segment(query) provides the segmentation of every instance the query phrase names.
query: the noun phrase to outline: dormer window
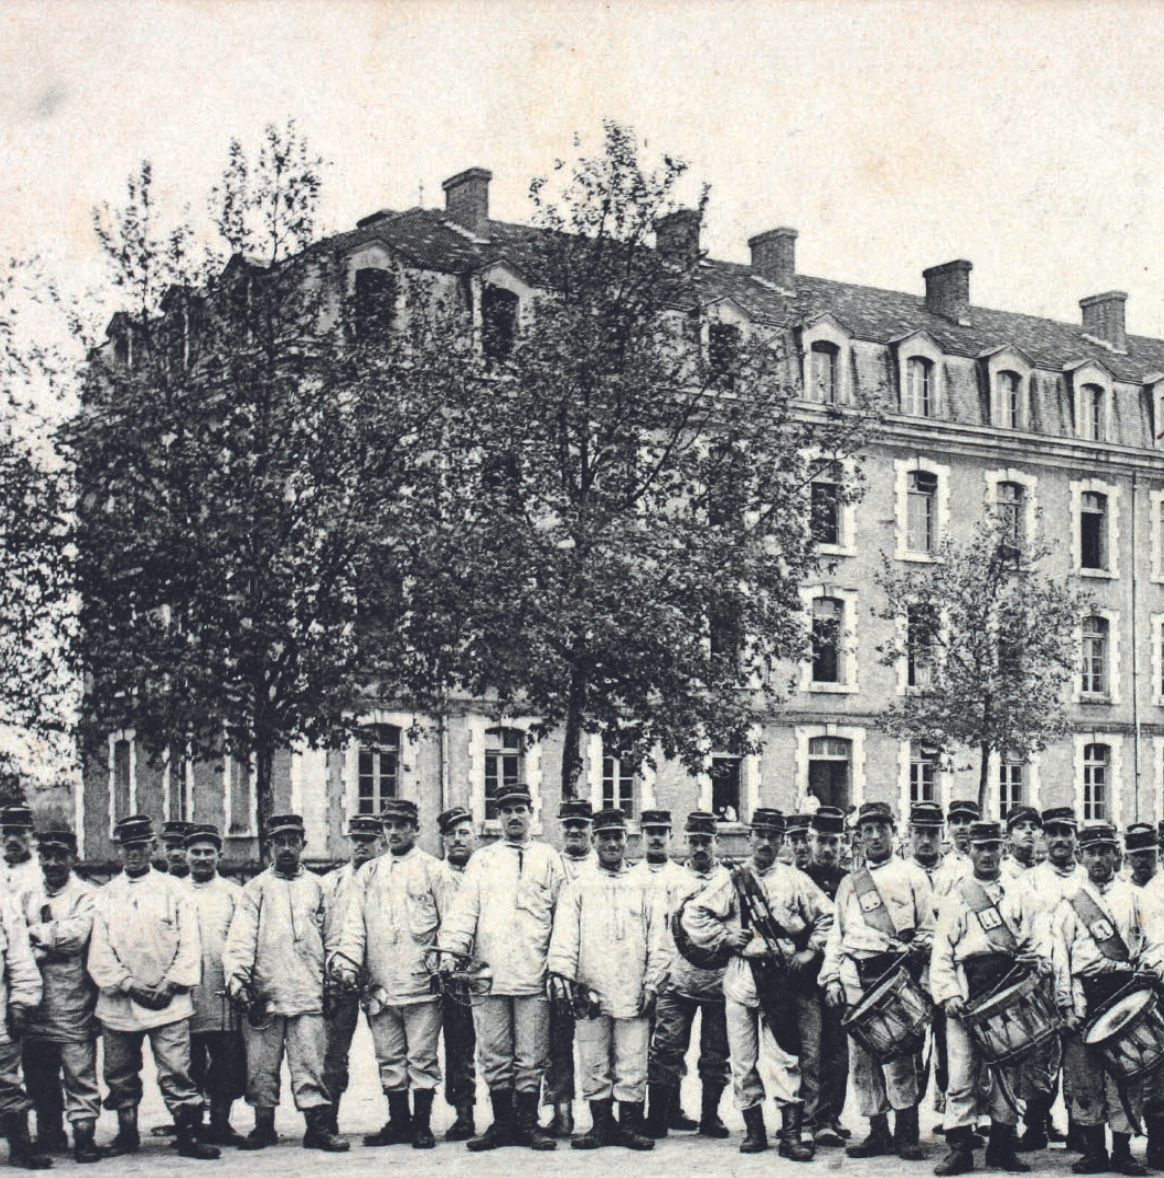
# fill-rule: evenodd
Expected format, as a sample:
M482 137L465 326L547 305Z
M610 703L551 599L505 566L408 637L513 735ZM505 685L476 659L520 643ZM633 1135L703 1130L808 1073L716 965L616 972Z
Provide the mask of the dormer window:
M515 344L518 320L519 296L508 289L492 285L486 285L483 290L481 304L482 332L482 347L486 359L491 362L502 362L510 357Z
M929 359L915 356L909 358L906 362L905 382L902 394L901 412L914 416L929 417L934 414L934 365Z
M395 312L396 290L393 272L379 267L363 267L355 272L354 283L353 328L356 340L369 341L383 338L391 331Z
M812 344L810 352L808 399L817 403L833 405L839 403L839 348L835 344L825 341L819 341Z
M1105 437L1105 390L1098 384L1091 383L1081 386L1079 396L1079 415L1077 425L1078 436L1087 440L1103 441Z
M1003 370L997 374L997 415L996 424L1002 428L1019 429L1023 427L1023 381L1019 373L1009 370Z

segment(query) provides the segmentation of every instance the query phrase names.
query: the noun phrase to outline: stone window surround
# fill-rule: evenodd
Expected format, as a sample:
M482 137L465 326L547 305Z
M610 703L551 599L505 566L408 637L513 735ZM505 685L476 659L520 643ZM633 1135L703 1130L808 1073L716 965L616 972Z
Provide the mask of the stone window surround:
M838 683L812 681L812 661L810 657L800 664L799 689L804 692L819 694L852 694L859 691L858 638L858 620L859 590L844 588L828 582L801 587L800 594L808 624L812 625L812 603L818 598L833 598L843 603L843 622L839 650L841 679Z
M1105 579L1116 579L1119 575L1119 546L1120 542L1119 509L1120 487L1097 479L1086 479L1070 481L1071 511L1071 547L1073 572L1077 575L1090 578ZM1094 493L1106 496L1106 550L1108 569L1083 569L1080 537L1082 500L1085 493Z
M866 728L826 723L813 725L799 724L795 726L796 751L795 756L796 788L796 811L802 811L807 799L809 784L809 756L810 740L819 737L831 737L849 741L851 753L850 770L850 804L858 806L865 800L865 775L866 759L865 744Z
M1075 628L1075 641L1079 663L1074 674L1073 702L1084 704L1093 703L1116 705L1120 704L1120 670L1119 615L1116 610L1096 606L1080 617ZM1083 619L1086 615L1103 618L1108 626L1107 659L1107 693L1103 695L1083 695L1081 665L1082 661Z
M1120 734L1098 730L1086 733L1075 732L1073 739L1074 750L1075 809L1081 824L1084 820L1084 750L1090 744L1105 744L1109 749L1107 792L1107 812L1105 820L1118 828L1121 826L1121 792L1122 738Z
M896 528L895 559L923 563L931 563L942 559L935 553L922 553L910 551L907 546L908 538L908 475L917 472L926 472L937 477L936 511L936 545L940 545L948 533L950 489L949 476L950 467L917 455L909 459L894 459L896 508L895 512Z

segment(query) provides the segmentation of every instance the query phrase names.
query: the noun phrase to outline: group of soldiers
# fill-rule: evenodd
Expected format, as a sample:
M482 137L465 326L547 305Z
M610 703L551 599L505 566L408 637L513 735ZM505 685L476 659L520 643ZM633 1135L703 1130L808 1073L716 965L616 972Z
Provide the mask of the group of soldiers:
M179 1155L211 1161L224 1145L255 1151L274 1145L284 1056L309 1149L347 1151L339 1120L353 1034L364 1011L387 1104L387 1120L364 1145L433 1148L432 1109L441 1078L456 1118L444 1136L481 1152L504 1146L649 1149L674 1130L727 1139L719 1107L728 1084L746 1126L740 1152L767 1150L766 1103L778 1110L780 1156L805 1163L820 1149L844 1147L851 1157L921 1159L918 1106L932 1082L948 1149L935 1174L966 1173L984 1144L986 1165L1018 1173L1058 1135L1050 1113L1062 1085L1077 1173L1143 1174L1164 1164L1164 1102L1143 1082L1116 1083L1082 1032L1095 1012L1133 979L1164 980L1164 877L1158 874L1158 831L1144 823L1118 833L1103 823L1080 828L1071 809L1012 808L1003 824L982 821L976 802L914 803L902 831L885 803L862 804L851 832L839 809L792 817L764 807L751 813L747 864L720 862L716 817L695 810L675 833L669 811L648 809L639 816L643 859L631 866L624 812L563 801L560 851L531 836L532 802L524 788L507 786L496 799L499 838L478 848L471 813L455 807L437 817L442 858L421 851L416 803L393 798L381 814L350 820L350 861L322 877L304 868L305 826L296 814L272 817L264 833L270 865L241 887L218 873L223 840L214 826L165 822L162 860L150 817L122 818L113 831L124 869L102 888L76 877L76 839L67 829L36 832L27 807L0 810L0 945L5 1022L0 1023L0 1116L13 1164L42 1169L68 1147L67 1118L78 1163L138 1151L143 1040L148 1039ZM994 1066L968 1028L969 1009L1017 970L1045 989L1063 1026L1012 1066ZM932 1055L917 1050L885 1060L846 1032L846 1016L898 968L933 997ZM699 1116L685 1114L679 1094L698 1017ZM119 1124L108 1146L97 1145L99 1039L106 1096ZM858 1142L841 1121L851 1081L868 1133ZM491 1121L480 1134L474 1118L478 1067L489 1093ZM232 1104L245 1095L255 1122L245 1137L231 1127ZM1132 1156L1129 1143L1142 1118L1148 1133L1146 1163ZM589 1104L590 1128L574 1133L576 1089Z

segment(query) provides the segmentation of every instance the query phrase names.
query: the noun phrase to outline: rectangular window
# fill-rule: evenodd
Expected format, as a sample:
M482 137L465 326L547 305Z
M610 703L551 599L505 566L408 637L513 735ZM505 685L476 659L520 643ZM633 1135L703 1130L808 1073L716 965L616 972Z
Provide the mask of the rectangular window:
M836 404L838 400L839 350L836 345L819 341L811 346L810 361L809 399L821 404Z
M1084 620L1082 630L1081 675L1081 691L1083 695L1104 696L1108 695L1108 650L1109 626L1106 618L1091 616Z
M365 267L356 271L354 282L353 324L355 337L362 341L382 339L391 331L395 312L396 290L395 278L392 271L377 267Z
M394 725L373 725L361 732L358 749L357 805L359 814L379 815L388 799L399 796L400 740L400 729Z
M996 494L996 515L1003 538L1015 547L1022 547L1025 530L1025 489L1021 484L1010 482L998 483Z
M834 482L821 480L811 483L811 526L813 539L817 544L837 546L842 543L841 528L840 487Z
M525 733L519 729L507 728L497 728L487 730L485 756L485 816L487 820L497 819L497 796L502 786L513 786L523 784Z
M906 382L902 408L904 413L917 416L930 417L932 412L933 366L928 359L921 357L912 357L907 360L906 369Z
M940 762L938 750L926 745L917 746L911 745L910 774L910 802L929 802L938 801L938 777Z
M1104 424L1104 389L1096 384L1085 384L1080 391L1080 410L1079 431L1080 437L1089 440L1103 440L1105 435Z
M1024 803L1024 763L1003 759L999 765L999 817L1004 820L1011 809Z
M731 822L740 821L741 772L741 760L736 757L714 757L711 764L712 806L713 813L722 821Z
M1107 553L1107 497L1101 493L1087 492L1082 496L1079 526L1080 530L1080 549L1081 567L1085 569L1105 570L1108 566Z
M929 472L917 471L910 473L907 496L907 547L910 552L925 554L932 553L936 546L936 515L937 477Z
M131 815L131 802L132 742L127 739L118 739L113 743L112 758L112 782L113 818L114 822Z
M602 774L602 807L606 809L615 808L621 809L628 818L633 818L636 812L635 801L635 790L636 774L634 765L628 760L623 758L604 756Z
M907 686L923 689L929 688L932 682L933 660L937 623L934 609L928 605L909 606L907 618Z
M839 683L843 680L841 646L842 636L843 602L835 598L820 597L813 600L812 629L812 682L817 683Z
M228 756L226 760L230 798L230 819L226 833L231 836L245 836L255 829L256 818L251 767L248 759L244 760L234 756Z
M1084 747L1083 782L1084 790L1083 821L1107 821L1109 779L1110 751L1106 744L1091 744Z

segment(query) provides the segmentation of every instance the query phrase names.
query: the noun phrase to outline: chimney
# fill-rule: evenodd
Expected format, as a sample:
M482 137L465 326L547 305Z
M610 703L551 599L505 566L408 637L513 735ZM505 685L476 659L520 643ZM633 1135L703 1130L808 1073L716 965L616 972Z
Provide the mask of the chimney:
M679 209L659 219L655 224L656 248L662 259L679 267L693 267L699 260L700 250L701 212L696 209Z
M751 237L747 242L751 253L751 266L762 277L783 291L795 292L795 245L798 234L794 228L779 227Z
M926 287L925 303L927 311L944 317L963 326L969 326L969 275L973 264L966 260L956 260L923 270Z
M1125 316L1127 293L1119 291L1111 291L1083 298L1079 302L1082 312L1082 322L1084 333L1107 344L1117 353L1127 353L1127 341Z
M475 167L466 170L444 181L442 185L446 195L446 212L450 218L473 233L481 233L485 230L488 217L488 194L492 173L485 168Z

